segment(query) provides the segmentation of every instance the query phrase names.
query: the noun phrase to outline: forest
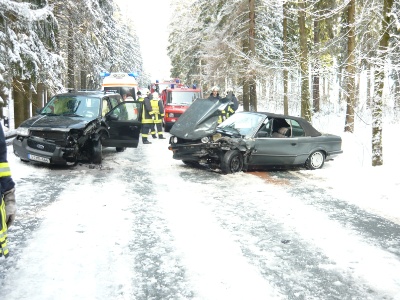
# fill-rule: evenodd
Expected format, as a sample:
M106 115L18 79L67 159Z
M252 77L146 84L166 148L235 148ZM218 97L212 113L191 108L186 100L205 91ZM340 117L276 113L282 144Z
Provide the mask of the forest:
M382 165L382 120L387 115L397 121L400 104L400 0L189 0L171 2L172 17L170 21L168 54L171 60L171 78L179 78L188 84L199 84L206 94L214 84L222 89L232 88L247 112L271 107L278 113L298 115L311 121L314 114L344 112L343 131L354 132L355 117L366 115L370 116L372 133L372 166ZM94 89L99 87L101 71L138 72L141 86L150 83L143 66L140 46L133 23L126 20L112 0L42 0L20 1L0 0L0 96L5 107L10 96L14 99L16 125L31 115L46 97L64 89Z

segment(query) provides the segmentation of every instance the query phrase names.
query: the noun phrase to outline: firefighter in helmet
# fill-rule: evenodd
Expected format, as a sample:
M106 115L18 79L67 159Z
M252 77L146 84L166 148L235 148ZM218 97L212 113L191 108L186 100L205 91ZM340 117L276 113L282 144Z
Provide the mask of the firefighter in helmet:
M146 96L143 101L142 114L142 143L145 144L151 144L151 143L148 139L149 133L154 125L154 121L152 116L153 115L149 113L152 112L151 100L152 98L151 92L147 90L146 92Z
M152 94L152 98L150 101L152 109L152 112L150 112L154 121L154 123L151 134L153 138L157 138L155 127L156 127L159 139L165 139L163 136L162 126L162 122L164 115L164 107L162 101L159 97L159 93L155 92Z

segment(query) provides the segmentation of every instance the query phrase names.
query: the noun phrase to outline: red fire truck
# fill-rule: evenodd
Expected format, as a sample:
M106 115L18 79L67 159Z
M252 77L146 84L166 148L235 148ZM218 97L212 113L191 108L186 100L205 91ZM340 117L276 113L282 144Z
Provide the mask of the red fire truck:
M179 80L172 80L166 88L161 89L163 85L159 85L160 94L163 101L165 113L164 120L164 129L167 133L176 121L197 98L201 98L201 90L195 86L190 87L192 88L187 87L179 82Z

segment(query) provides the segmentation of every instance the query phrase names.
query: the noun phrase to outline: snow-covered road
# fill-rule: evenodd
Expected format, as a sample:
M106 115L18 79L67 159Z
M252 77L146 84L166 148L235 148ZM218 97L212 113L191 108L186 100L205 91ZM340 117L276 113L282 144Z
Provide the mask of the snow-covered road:
M314 171L300 170L244 173L224 175L205 169L194 169L172 159L172 154L167 150L168 140L153 140L153 144L117 153L111 149L105 149L103 166L92 167L84 163L70 169L52 168L21 163L9 150L9 159L17 186L19 216L9 235L10 258L0 260L0 299L14 300L75 299L230 299L341 299L400 299L400 226L398 221L349 200L349 194L342 193L339 181L331 180L329 171L338 167L340 162L328 162L323 169Z

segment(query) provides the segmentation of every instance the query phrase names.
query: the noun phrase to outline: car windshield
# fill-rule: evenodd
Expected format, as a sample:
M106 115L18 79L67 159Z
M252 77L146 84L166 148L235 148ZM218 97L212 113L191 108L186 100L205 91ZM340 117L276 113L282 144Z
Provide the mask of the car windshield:
M184 104L189 105L193 103L193 101L200 97L200 93L199 92L189 91L180 92L172 91L169 96L168 99L168 103L175 104Z
M54 96L46 106L42 109L41 114L46 115L57 115L81 117L95 116L99 116L100 104L100 98L72 95L61 95L59 96Z
M236 113L230 117L223 122L217 127L217 131L220 130L231 131L234 133L235 131L239 132L242 136L251 137L254 133L260 126L262 122L265 118L265 116L256 114L244 113Z

